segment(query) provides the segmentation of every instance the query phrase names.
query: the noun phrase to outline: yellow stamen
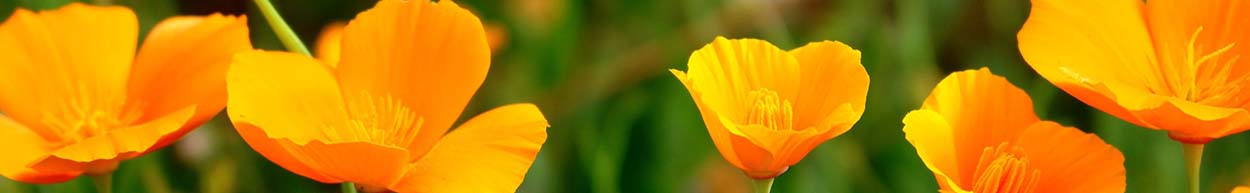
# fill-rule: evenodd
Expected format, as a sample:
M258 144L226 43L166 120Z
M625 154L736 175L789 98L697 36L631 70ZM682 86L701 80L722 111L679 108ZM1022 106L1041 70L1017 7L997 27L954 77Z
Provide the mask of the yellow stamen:
M1237 43L1230 43L1208 53L1200 55L1204 51L1199 50L1198 39L1204 28L1199 26L1191 36L1186 49L1185 68L1184 75L1188 76L1184 83L1185 88L1177 89L1183 92L1177 97L1183 97L1187 100L1203 104L1218 106L1233 107L1245 106L1247 101L1241 99L1240 94L1242 90L1241 85L1249 83L1250 79L1244 75L1240 77L1232 77L1232 70L1240 56L1221 57L1228 53Z
M776 130L789 130L793 129L793 109L791 103L787 100L780 98L776 92L765 88L759 88L748 93L748 107L750 108L746 114L746 119L748 124L754 125L758 124Z
M975 182L972 189L973 192L982 193L1022 193L1033 192L1036 188L1040 179L1040 170L1034 169L1029 167L1028 160L1023 151L1020 147L1011 145L1006 143L1003 143L995 147L986 147L981 155L974 176Z
M349 128L343 130L325 129L326 132L346 132L327 135L344 137L349 141L364 141L403 147L407 146L414 141L424 120L400 102L389 95L376 97L368 93L363 93L358 98L363 100L353 100L347 104L350 118Z
M111 130L123 127L138 119L138 111L125 109L122 100L117 100L101 92L92 92L85 86L78 86L73 91L68 100L53 107L43 113L42 117L43 129L34 129L40 136L58 146L70 144L91 137L105 134Z

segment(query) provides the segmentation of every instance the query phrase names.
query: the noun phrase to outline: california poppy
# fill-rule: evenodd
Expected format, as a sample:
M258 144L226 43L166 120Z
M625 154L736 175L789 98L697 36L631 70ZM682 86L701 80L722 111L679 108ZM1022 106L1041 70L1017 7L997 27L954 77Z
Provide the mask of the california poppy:
M1250 8L1250 2L1236 1L1206 1L1152 0L1145 3L1138 0L1082 1L1034 0L1030 16L1018 34L1019 48L1025 59L1040 75L1083 102L1119 118L1143 127L1167 131L1170 137L1184 143L1199 144L1250 129L1250 80L1247 75L1250 67L1250 50Z
M1244 186L1239 186L1237 187L1230 192L1232 193L1250 193L1250 187Z
M857 122L863 111L870 77L860 63L860 53L845 44L827 41L815 42L787 52L765 41L754 39L729 40L718 36L713 42L694 52L688 62L689 71L670 70L688 90L699 109L712 140L723 157L750 177L757 179L771 179L781 174L808 154L815 146L847 131Z
M251 49L245 18L219 15L174 17L160 22L151 31L135 55L139 28L136 16L128 8L117 6L93 6L73 2L56 10L37 12L18 8L9 19L0 25L0 112L0 146L6 147L0 162L0 174L14 180L30 183L52 183L66 181L82 174L105 175L115 169L120 161L136 157L170 144L220 111L225 105L225 74L231 57L235 52Z
M1099 192L1123 192L1125 187L1124 159L1119 150L1105 143L1095 135L1084 133L1075 128L1065 127L1053 122L1040 120L1034 113L1031 100L1025 92L1012 85L1004 78L994 75L986 68L953 73L946 77L935 87L920 109L908 113L903 121L905 135L927 167L933 172L943 192L1049 192L1053 193L1074 192L1086 193Z
M361 13L343 29L338 65L327 64L306 56L286 52L253 51L237 54L227 77L229 115L240 135L257 152L291 172L325 183L353 182L366 192L515 192L546 138L547 121L533 104L506 105L484 112L448 132L486 76L490 63L490 53L483 28L478 18L451 1L443 2L383 0L370 9Z

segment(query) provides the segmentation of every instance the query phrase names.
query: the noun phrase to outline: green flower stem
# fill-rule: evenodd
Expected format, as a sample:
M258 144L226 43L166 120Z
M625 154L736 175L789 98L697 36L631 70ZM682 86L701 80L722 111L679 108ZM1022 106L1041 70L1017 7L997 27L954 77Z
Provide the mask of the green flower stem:
M768 179L754 179L753 182L753 188L755 193L769 193L771 192L771 188L775 178L770 178Z
M1199 193L1201 188L1200 183L1200 167L1204 148L1204 144L1192 144L1182 143L1183 147L1183 151L1184 157L1186 163L1186 167L1189 184L1189 193Z
M97 192L100 193L112 193L112 172L107 172L102 174L98 174L88 175L92 180L96 186Z
M254 0L263 15L280 40L288 50L294 52L309 56L312 56L311 53L295 33L284 20L283 20L269 0Z
M341 191L344 193L357 193L357 190L354 184L354 183L349 182L345 182L341 184Z

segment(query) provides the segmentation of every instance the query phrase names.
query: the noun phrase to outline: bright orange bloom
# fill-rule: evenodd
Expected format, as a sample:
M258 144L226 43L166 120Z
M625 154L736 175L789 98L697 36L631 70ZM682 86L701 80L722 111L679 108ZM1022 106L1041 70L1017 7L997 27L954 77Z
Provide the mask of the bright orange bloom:
M138 25L136 16L128 8L116 6L94 6L72 3L57 10L37 12L19 9L0 26L0 109L5 115L0 117L0 147L5 147L0 160L0 174L14 180L31 183L55 183L69 180L81 174L104 174L114 170L120 161L136 157L172 143L219 112L225 105L225 74L231 57L234 52L251 49L245 18L217 15L197 17L184 16L166 19L153 28L137 52Z
M1244 186L1239 186L1237 187L1230 192L1232 193L1250 193L1250 187Z
M383 0L371 9L360 14L343 29L338 65L329 65L309 57L285 52L250 51L238 54L228 74L229 115L243 139L260 154L291 172L325 183L353 182L366 191L433 192L515 192L546 138L547 121L533 104L506 105L480 114L448 132L486 76L490 63L490 54L484 31L477 17L450 1L443 2Z
M1006 79L992 74L987 68L954 73L942 80L933 90L920 109L908 113L903 121L906 136L928 168L934 173L943 192L975 192L979 193L1012 192L1045 192L1052 193L1075 192L1085 193L1102 192L1123 192L1125 187L1124 159L1119 150L1105 143L1095 135L1084 133L1075 128L1065 127L1053 122L1040 120L1034 113L1031 100L1025 92L1010 84Z
M787 52L765 41L753 39L741 39L733 40L717 37L713 42L693 53L688 62L689 72L671 70L687 89L700 110L707 128L717 148L724 158L754 179L768 179L779 175L806 156L814 147L847 131L857 122L863 111L870 77L860 63L860 53L845 44L827 41L815 42Z
M1237 0L1219 1L1155 0L1144 3L1139 0L1116 0L1094 1L1072 0L1034 0L1031 15L1018 34L1019 48L1027 62L1041 75L1060 88L1089 105L1126 121L1148 128L1167 131L1172 138L1185 143L1198 144L1250 129L1250 57L1250 39L1250 10L1250 1Z

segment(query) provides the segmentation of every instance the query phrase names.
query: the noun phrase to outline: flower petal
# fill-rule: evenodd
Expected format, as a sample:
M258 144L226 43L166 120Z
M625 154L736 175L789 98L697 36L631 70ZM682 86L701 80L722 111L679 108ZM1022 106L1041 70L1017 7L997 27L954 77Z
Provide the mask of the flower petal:
M1042 121L1036 123L1024 130L1014 144L1022 148L1027 156L1028 162L1032 168L1040 170L1041 177L1035 190L1037 192L1080 192L1085 193L1112 192L1119 193L1125 190L1125 179L1124 158L1120 151L1103 141L1095 135L1082 132L1078 129L1069 127L1064 127L1056 123L1047 121Z
M69 108L59 108L71 100L101 106L120 106L125 100L125 85L133 57L138 31L137 20L133 12L122 6L91 6L79 3L72 3L58 9L36 13L20 8L5 22L0 26L0 110L16 121L39 132L44 126L43 117L47 114L59 114Z
M428 151L459 117L470 99L485 79L489 66L491 56L481 22L474 15L450 1L439 2L386 0L378 2L375 7L360 14L344 29L342 43L342 57L337 69L344 97L351 101L371 100L372 96L390 96L400 99L402 104L423 117L424 121L415 140L407 148L417 157Z
M153 28L141 47L130 75L128 99L131 105L143 110L141 122L160 117L179 109L192 105L196 106L197 112L178 132L165 136L157 146L158 148L172 143L220 112L226 103L225 75L234 53L251 49L245 17L215 15L201 17L183 16L166 19Z
M401 181L393 185L391 189L400 192L514 192L521 183L547 137L546 128L550 126L537 107L531 104L513 104L496 108L471 119L446 136L424 157L419 160Z
M57 172L38 172L28 166L42 158L48 156L51 144L49 144L37 134L33 132L28 128L5 116L0 115L0 147L5 147L4 158L0 160L0 173L6 177L14 180L29 183L56 183L70 180L78 176L83 171Z
M406 173L410 158L407 150L397 147L375 144L368 142L352 142L327 144L320 141L312 141L305 145L287 146L293 153L305 158L304 162L326 175L344 181L353 182L364 187L385 187L398 181Z
M953 73L940 82L925 101L921 109L930 110L942 116L949 125L956 148L955 154L961 179L957 179L960 183L971 183L974 170L983 148L996 145L1015 138L1025 128L1038 120L1033 109L1032 102L1028 95L1002 77L992 74L988 68L977 70L969 70ZM964 184L960 187L971 187L970 184Z
M332 67L336 67L340 60L341 46L343 30L347 23L337 22L334 23L331 23L325 26L322 31L317 40L316 49L316 55L318 59L322 61L323 64L326 64Z
M277 139L271 138L260 128L245 122L235 122L234 125L239 134L250 147L267 159L285 169L294 173L314 180L323 183L340 183L342 180L334 178L322 173L322 171L315 168L310 158L303 154L295 152L296 144L287 139Z
M945 118L937 112L925 109L920 109L908 113L903 119L905 136L909 143L915 148L917 153L927 168L933 172L943 190L954 189L962 190L961 187L971 187L973 182L969 181L975 174L965 174L964 170L975 170L975 165L970 168L960 163L970 161L969 158L961 158L959 153L973 150L958 149L955 140L955 130Z
M832 132L840 134L850 129L851 125L858 121L864 110L869 84L869 76L860 61L860 52L841 42L822 41L809 44L789 52L798 60L801 81L798 96L795 102L795 127L832 127L836 124ZM840 114L843 116L833 117L842 105L849 105L851 114Z
M314 59L296 54L283 52L247 51L236 55L227 75L228 103L229 108L228 115L235 125L246 123L262 129L270 139L288 139L297 144L303 145L313 140L327 141L338 136L340 129L347 129L347 115L344 103L331 71Z
M196 107L192 106L168 114L164 116L142 124L111 130L101 135L93 136L60 148L50 151L51 155L38 161L31 167L42 172L69 172L82 171L96 165L106 164L136 157L152 149L161 137L177 131L196 111Z
M1146 18L1158 57L1160 68L1166 71L1169 78L1178 78L1185 76L1196 79L1198 85L1222 84L1248 84L1232 78L1228 80L1219 80L1220 74L1230 72L1229 77L1241 77L1250 72L1250 58L1236 59L1240 57L1250 57L1250 36L1243 35L1250 32L1250 16L1250 1L1240 0L1206 1L1162 0L1151 0L1146 3ZM1188 65L1207 55L1213 56L1208 62L1202 63L1195 73ZM1222 54L1210 55L1226 47L1229 49ZM1172 84L1192 83L1188 81L1177 81ZM1243 97L1250 97L1246 95L1239 95Z
M799 65L796 59L792 56L768 42L756 39L738 39L732 40L721 37L717 37L713 42L694 52L689 59L688 64L687 78L691 81L692 90L698 90L704 93L703 97L694 100L703 100L704 105L715 111L722 116L730 117L739 123L749 107L745 105L748 93L757 89L769 89L777 93L782 100L796 101L799 85Z
M692 97L694 102L700 111L703 120L710 135L715 146L722 156L735 167L742 169L747 168L740 159L738 151L735 147L739 145L755 146L749 143L743 144L735 144L730 136L737 136L730 133L725 124L720 121L720 116L717 112L712 110L701 100L703 97L703 92L694 89L691 81L686 73L675 69L670 69L670 71L684 86ZM758 147L752 147L758 152L767 152ZM747 156L750 157L758 157L756 156ZM741 138L739 135L737 138Z

